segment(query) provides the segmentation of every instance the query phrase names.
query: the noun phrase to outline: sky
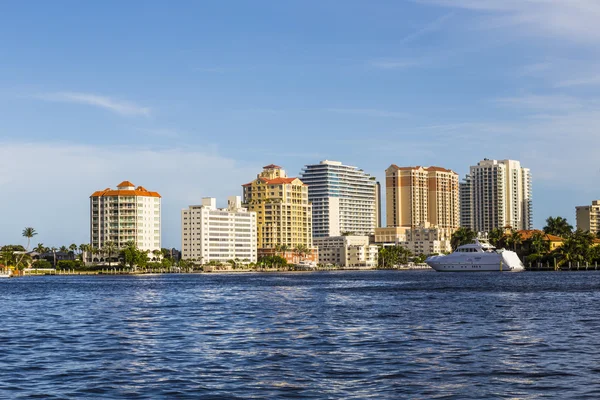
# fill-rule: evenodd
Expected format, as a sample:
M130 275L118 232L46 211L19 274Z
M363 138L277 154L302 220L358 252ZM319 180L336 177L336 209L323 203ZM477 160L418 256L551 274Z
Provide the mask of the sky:
M563 216L575 225L575 207L599 198L600 101L600 2L594 0L294 0L114 1L90 2L58 0L51 2L0 1L0 244L26 244L20 233L29 225L39 233L33 240L48 247L89 242L89 195L127 180L162 194L162 247L180 247L180 210L207 197L216 197L222 206L229 195L241 195L241 185L254 179L264 165L273 163L283 166L291 177L298 175L304 165L327 159L355 165L382 180L387 166L434 165L452 169L464 177L470 166L485 158L518 160L532 171L534 226L541 229L547 216Z

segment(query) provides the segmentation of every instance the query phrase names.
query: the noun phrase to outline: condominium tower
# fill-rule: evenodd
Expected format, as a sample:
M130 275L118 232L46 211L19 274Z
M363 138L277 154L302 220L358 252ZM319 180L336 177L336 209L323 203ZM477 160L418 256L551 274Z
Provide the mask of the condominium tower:
M335 236L349 233L360 236L373 234L377 224L377 184L375 179L356 167L344 165L340 162L325 160L318 164L306 165L301 174L301 179L308 187L308 198L312 205L313 238Z
M437 167L400 167L392 164L386 171L386 219L387 227L408 227L412 228L428 224L443 229L456 230L460 225L459 205L459 189L458 174L448 169Z
M256 179L249 183L243 185L243 204L250 211L256 212L257 218L257 245L259 249L275 249L280 246L284 246L290 249L300 246L313 247L312 236L312 207L309 202L308 195L308 187L300 179L293 177L288 177L283 169L276 165L269 165L264 167L262 172L258 174Z
M107 241L113 241L119 249L123 247L129 242L135 243L139 249L152 251L161 249L161 196L156 192L151 192L140 186L136 187L130 181L124 181L118 185L116 190L108 188L103 190L94 192L90 197L90 242L93 247L101 249Z
M471 177L467 174L463 181L459 185L460 211L460 226L466 228L473 229L472 203L471 198Z
M595 235L597 234L600 229L600 200L593 200L591 205L581 206L576 207L576 227L578 230L587 231Z
M464 203L465 214L467 214L466 207L470 209L471 228L478 232L488 232L495 228L501 228L510 227L517 230L530 230L532 225L532 206L531 199L532 195L531 176L530 169L521 167L519 160L494 160L484 159L475 166L471 166L469 175L470 197L464 197L463 202L470 202L470 206Z
M237 260L242 263L257 262L256 213L248 211L241 206L241 196L230 196L227 208L217 209L215 198L203 198L201 205L190 206L181 212L182 224L182 259L197 259L203 263L214 261L225 263L231 260Z

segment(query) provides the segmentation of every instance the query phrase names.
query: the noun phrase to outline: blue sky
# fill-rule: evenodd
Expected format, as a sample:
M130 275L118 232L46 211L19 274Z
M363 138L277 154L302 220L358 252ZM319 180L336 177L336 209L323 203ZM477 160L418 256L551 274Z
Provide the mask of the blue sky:
M599 63L600 5L596 0L438 0L404 1L395 0L207 1L114 1L2 2L0 7L0 244L23 242L19 232L27 225L37 228L36 242L52 245L88 242L88 196L95 190L111 187L126 179L163 195L163 246L180 247L180 210L208 195L224 204L226 196L241 193L240 185L253 179L263 165L274 163L284 166L290 175L297 175L303 165L329 158L360 167L381 179L388 165L437 165L455 170L462 176L482 158L517 159L532 170L534 181L534 225L541 228L547 215L562 215L574 223L574 208L599 197L600 169L596 150L600 147Z

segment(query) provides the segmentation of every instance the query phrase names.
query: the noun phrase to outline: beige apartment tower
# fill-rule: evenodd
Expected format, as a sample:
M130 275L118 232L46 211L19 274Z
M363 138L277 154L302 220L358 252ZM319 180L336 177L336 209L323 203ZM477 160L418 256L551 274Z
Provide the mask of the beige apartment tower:
M580 206L576 207L576 226L578 230L587 231L595 235L597 234L600 229L600 200L594 200L591 205L584 206Z
M293 177L288 177L283 169L276 165L269 165L264 167L262 172L251 182L243 185L243 203L247 210L256 213L257 219L257 245L260 254L260 249L275 249L281 246L286 246L290 250L302 245L313 249L312 232L312 207L308 199L308 187L300 179Z
M386 227L405 227L414 228L428 224L443 229L456 230L460 225L459 202L459 179L458 174L451 170L438 167L400 167L392 164L386 171Z

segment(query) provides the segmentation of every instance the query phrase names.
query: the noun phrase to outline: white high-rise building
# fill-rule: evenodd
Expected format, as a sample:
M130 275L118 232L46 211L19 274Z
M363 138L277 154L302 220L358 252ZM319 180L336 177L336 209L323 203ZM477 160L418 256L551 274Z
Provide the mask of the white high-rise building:
M230 260L237 260L242 263L255 263L257 259L257 221L255 212L249 212L246 208L242 208L240 196L230 196L228 200L228 207L223 209L216 208L216 198L203 198L201 205L190 206L189 208L182 210L182 259L195 259L205 264L211 261L226 263Z
M124 181L118 185L116 191L109 188L94 192L90 197L90 229L91 245L100 250L108 240L114 242L119 249L126 246L128 242L134 242L140 250L147 250L152 251L161 249L161 196L156 192L151 192L140 186L136 187L130 181Z
M375 178L356 167L343 165L341 162L324 160L317 164L304 166L300 179L308 186L308 199L312 203L313 237L339 236L343 233L349 233L360 236L373 234L377 223L377 191Z
M532 225L532 186L530 169L521 167L519 160L493 160L485 159L474 166L470 166L470 193L472 229L479 232L488 232L495 228L504 228L509 226L517 230L530 230Z
M460 211L460 227L466 228L473 229L472 209L471 192L471 177L467 174L463 181L459 185Z

